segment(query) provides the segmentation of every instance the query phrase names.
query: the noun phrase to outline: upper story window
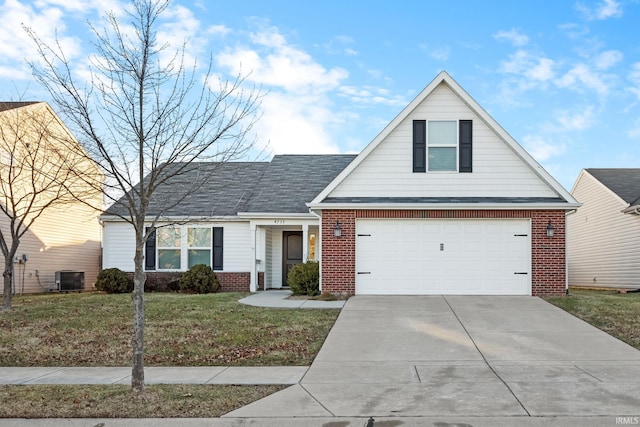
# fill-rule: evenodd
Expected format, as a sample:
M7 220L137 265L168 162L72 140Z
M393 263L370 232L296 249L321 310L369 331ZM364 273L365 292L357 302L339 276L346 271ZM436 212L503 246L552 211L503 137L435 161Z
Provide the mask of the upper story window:
M427 151L427 170L431 172L434 171L457 171L457 162L458 140L456 121L428 121Z
M413 120L413 172L472 172L472 120Z

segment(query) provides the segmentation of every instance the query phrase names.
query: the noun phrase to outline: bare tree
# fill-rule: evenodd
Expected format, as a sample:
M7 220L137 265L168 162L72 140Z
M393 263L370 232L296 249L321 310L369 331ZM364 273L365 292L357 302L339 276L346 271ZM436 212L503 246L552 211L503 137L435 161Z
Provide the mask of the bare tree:
M95 55L90 58L89 78L83 80L73 73L74 68L59 45L49 46L39 39L33 30L27 30L39 48L40 62L31 64L35 78L47 88L59 110L70 123L86 149L103 169L107 185L104 194L127 209L122 218L133 226L135 233L134 309L132 387L137 392L144 391L144 286L146 279L144 268L144 245L164 212L180 203L186 196L196 190L208 177L202 174L187 188L182 188L169 200L158 201L153 198L155 191L168 181L198 167L198 160L226 162L245 156L252 142L248 136L255 121L261 95L259 88L244 89L245 77L240 75L230 81L220 81L211 75L211 58L202 73L196 64L185 65L186 43L177 48L158 44L157 35L163 15L169 7L169 0L133 0L126 26L112 12L106 15L104 29L92 28ZM148 216L150 203L159 206L153 217Z
M3 286L3 309L11 309L13 290L12 288L14 260L22 238L36 221L47 211L53 208L76 202L75 196L88 200L102 199L93 186L86 185L85 177L100 182L100 173L95 165L84 153L77 142L46 103L12 102L2 102L0 106L0 251L4 257Z

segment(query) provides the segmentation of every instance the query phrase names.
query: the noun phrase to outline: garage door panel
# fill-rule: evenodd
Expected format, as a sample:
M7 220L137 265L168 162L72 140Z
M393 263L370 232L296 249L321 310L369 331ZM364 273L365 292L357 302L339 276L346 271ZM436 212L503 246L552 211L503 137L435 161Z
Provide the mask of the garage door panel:
M356 258L356 292L362 294L515 294L530 295L530 224L528 220L358 220L357 225Z

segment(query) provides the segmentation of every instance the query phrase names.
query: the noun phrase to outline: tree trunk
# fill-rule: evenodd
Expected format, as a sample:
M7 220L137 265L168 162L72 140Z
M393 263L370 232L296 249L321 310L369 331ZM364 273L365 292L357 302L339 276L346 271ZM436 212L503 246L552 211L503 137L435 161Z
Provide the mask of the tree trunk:
M144 311L144 286L146 279L146 275L144 271L144 252L144 244L136 243L135 263L133 299L134 309L134 320L132 340L133 357L132 378L132 388L134 392L144 392L145 387L144 380L144 322L145 318ZM135 241L140 242L138 237Z
M3 291L3 309L7 310L11 309L12 305L12 294L13 290L12 288L13 266L13 259L14 255L8 254L5 258L3 277L4 284Z

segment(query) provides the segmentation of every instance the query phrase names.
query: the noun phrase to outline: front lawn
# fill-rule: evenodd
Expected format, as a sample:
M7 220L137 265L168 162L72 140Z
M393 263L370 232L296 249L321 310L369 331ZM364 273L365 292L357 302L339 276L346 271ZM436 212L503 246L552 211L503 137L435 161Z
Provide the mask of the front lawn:
M559 307L640 350L640 293L619 294L617 291L599 290L570 289L570 297L554 297L546 298L549 302Z
M151 385L146 387L145 393L135 395L127 385L6 385L0 387L0 401L5 402L0 407L0 418L182 418L203 418L218 417L286 387L278 385L244 386L222 385Z
M340 310L314 310L258 308L240 304L236 301L247 294L227 293L200 295L189 295L170 293L151 293L145 295L146 309L145 361L147 366L195 366L218 365L250 366L281 365L309 365L319 350ZM0 366L130 366L132 358L130 341L132 330L133 306L130 294L111 295L96 293L56 294L15 297L12 311L0 313Z

